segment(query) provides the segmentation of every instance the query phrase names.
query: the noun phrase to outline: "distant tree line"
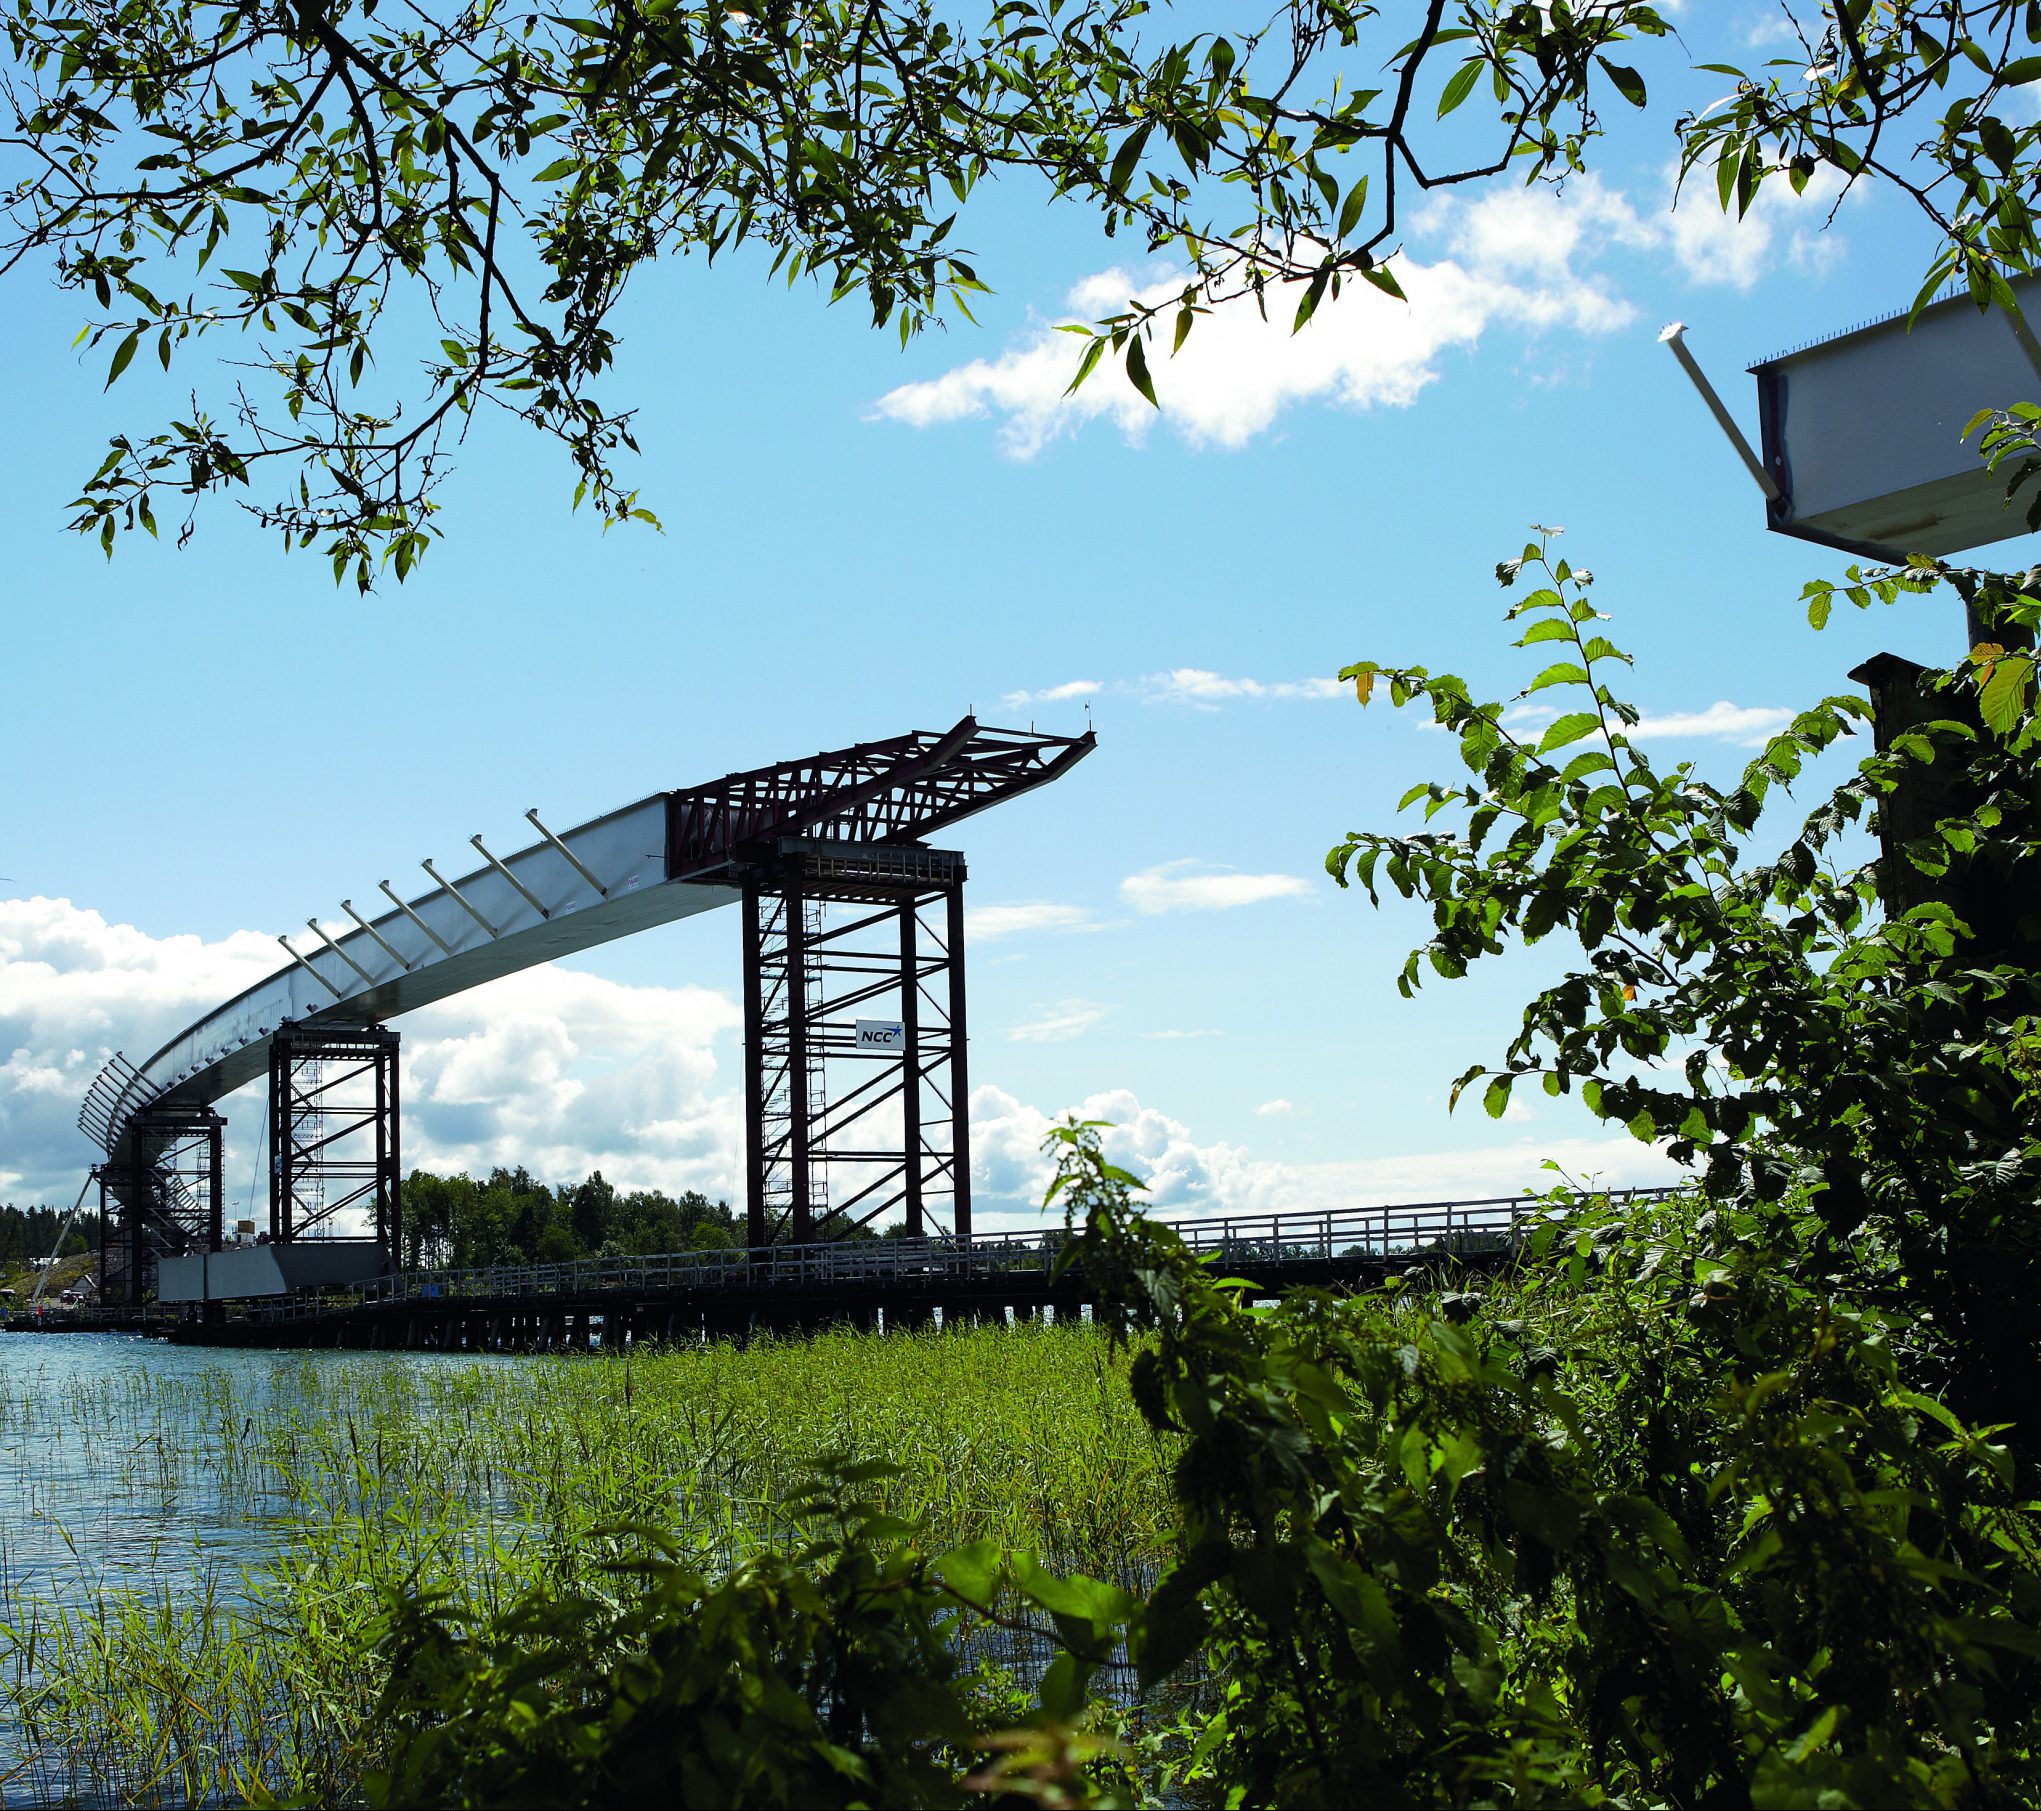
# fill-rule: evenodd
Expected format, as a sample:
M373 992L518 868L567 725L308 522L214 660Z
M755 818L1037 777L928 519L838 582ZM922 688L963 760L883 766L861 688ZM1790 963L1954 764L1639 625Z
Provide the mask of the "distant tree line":
M522 1168L496 1167L484 1180L413 1170L403 1197L404 1262L408 1268L425 1265L484 1266L690 1250L728 1249L742 1244L742 1228L730 1205L691 1190L676 1198L656 1190L620 1191L597 1170L583 1182L550 1187Z
M0 1273L11 1272L50 1256L65 1215L63 1210L45 1206L21 1208L0 1204ZM98 1233L98 1214L83 1214L64 1240L61 1256L75 1255L96 1248Z

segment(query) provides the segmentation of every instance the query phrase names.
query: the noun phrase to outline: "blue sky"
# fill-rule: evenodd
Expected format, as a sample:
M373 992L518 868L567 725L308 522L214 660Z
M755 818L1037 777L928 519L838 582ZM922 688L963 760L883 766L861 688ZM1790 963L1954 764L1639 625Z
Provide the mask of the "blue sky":
M1536 1182L1545 1154L1622 1179L1654 1173L1655 1155L1542 1098L1501 1123L1444 1105L1453 1074L1502 1050L1545 955L1400 1001L1393 978L1423 919L1335 891L1321 857L1346 829L1386 825L1405 786L1448 769L1444 742L1325 683L1350 660L1423 661L1509 692L1529 676L1508 653L1493 569L1535 522L1560 523L1636 664L1655 753L1730 772L1773 713L1833 690L1874 649L1947 659L1962 629L1952 604L1926 600L1810 633L1796 594L1844 558L1765 533L1761 501L1656 337L1672 319L1753 428L1749 360L1907 303L1928 248L1887 197L1855 196L1824 231L1822 201L1768 196L1738 229L1702 194L1671 216L1661 115L1564 196L1503 190L1429 209L1406 238L1407 308L1359 290L1296 339L1248 320L1209 323L1158 377L1159 417L1104 369L1071 407L1055 403L1078 343L1047 328L1166 278L1022 190L997 193L967 222L994 294L967 324L908 346L744 263L653 267L629 300L616 394L640 403L638 480L666 530L610 531L571 511L565 461L505 423L480 424L444 497L448 535L411 581L364 599L217 508L184 551L129 541L111 564L60 524L106 437L221 381L199 364L99 393L103 355L72 352L76 307L30 274L6 290L6 782L0 853L0 1199L67 1199L90 1156L70 1117L106 1052L141 1053L278 956L272 938L485 838L515 845L526 805L564 823L670 785L957 717L1099 731L1099 752L1063 783L964 827L974 897L973 1056L982 1199L1018 1214L1039 1182L1031 1151L1045 1117L1087 1102L1127 1125L1124 1148L1183 1212L1502 1192ZM738 923L727 913L649 935L399 1023L411 1040L409 1156L449 1167L523 1159L542 1174L735 1189ZM238 1189L248 1186L255 1112L235 1105Z

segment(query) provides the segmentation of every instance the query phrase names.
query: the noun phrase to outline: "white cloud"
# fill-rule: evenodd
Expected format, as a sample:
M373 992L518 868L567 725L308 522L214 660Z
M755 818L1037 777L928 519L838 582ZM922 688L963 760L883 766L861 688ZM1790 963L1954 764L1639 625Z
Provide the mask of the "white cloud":
M1646 714L1625 733L1633 740L1688 738L1718 739L1744 746L1761 746L1768 738L1791 722L1795 713L1785 708L1741 706L1723 699L1700 711Z
M734 1001L713 989L628 986L575 970L542 966L402 1017L406 1161L425 1168L481 1170L520 1163L549 1180L579 1179L595 1167L636 1185L730 1193L740 1175L741 1107L737 1089L724 1087L712 1044L741 1023ZM197 1016L277 969L281 955L271 937L248 931L210 942L188 934L158 938L62 899L0 900L0 1147L0 1194L21 1203L70 1201L95 1154L74 1124L78 1105L98 1068L116 1048L141 1061ZM228 1099L228 1199L262 1208L255 1178L263 1122L259 1083Z
M1174 1041L1222 1037L1224 1032L1218 1028L1170 1029L1144 1030L1137 1034L1144 1039L1163 1041Z
M1107 693L1131 697L1148 705L1176 705L1211 711L1233 701L1267 701L1325 700L1343 695L1345 688L1335 678L1319 677L1274 681L1222 674L1211 669L1183 665L1137 678L1110 681L1080 680L1041 690L1006 693L1001 703L1010 707L1061 701Z
M1625 192L1610 188L1592 175L1570 179L1563 190L1540 184L1491 190L1472 201L1442 197L1424 211L1420 229L1476 270L1550 283L1592 280L1594 262L1616 248L1671 264L1689 284L1750 289L1785 262L1805 274L1822 274L1846 254L1846 240L1825 225L1842 189L1841 176L1824 166L1798 196L1783 180L1767 181L1743 216L1719 207L1711 169L1696 170L1676 208L1677 163L1661 172L1657 204L1641 210Z
M1408 301L1399 303L1356 277L1320 306L1305 332L1290 329L1304 284L1284 284L1270 290L1265 315L1247 300L1222 306L1200 320L1180 353L1155 346L1149 363L1162 414L1194 445L1237 448L1267 429L1287 406L1317 398L1356 410L1408 407L1438 375L1441 355L1476 344L1493 324L1605 334L1632 322L1635 310L1581 276L1549 287L1524 287L1499 274L1447 259L1430 264L1399 257L1394 268ZM999 442L1010 455L1024 459L1088 421L1107 418L1132 440L1144 439L1157 414L1107 358L1075 394L1066 394L1081 350L1078 340L1044 323L994 359L977 359L930 379L902 385L877 400L873 415L916 427L990 416L1000 419ZM1070 291L1067 305L1079 318L1094 318L1124 308L1130 298L1166 305L1182 291L1181 273L1163 271L1144 278L1116 269L1088 276Z
M1282 874L1247 874L1221 867L1197 871L1203 865L1191 860L1178 860L1147 869L1122 881L1120 891L1129 904L1146 916L1185 910L1222 910L1279 898L1309 895L1312 890L1311 883L1299 877Z
M1186 1125L1122 1089L1092 1095L1067 1109L1082 1118L1113 1122L1103 1141L1107 1156L1148 1183L1144 1204L1160 1214L1188 1216L1290 1212L1477 1199L1543 1191L1559 1179L1544 1166L1549 1158L1573 1177L1612 1187L1654 1185L1676 1180L1678 1172L1660 1151L1623 1135L1535 1139L1525 1135L1505 1144L1472 1150L1388 1153L1328 1162L1298 1163L1253 1158L1246 1147L1223 1141L1200 1143ZM995 1087L983 1086L972 1093L974 1199L986 1226L1035 1224L1054 1167L1040 1146L1055 1118Z
M1287 1116L1295 1111L1294 1104L1287 1099L1277 1098L1264 1102L1253 1110L1259 1116L1266 1117Z
M724 1086L714 1042L741 1027L741 1012L729 996L708 988L634 985L552 965L529 969L403 1018L407 1158L429 1168L475 1172L519 1164L548 1180L577 1180L595 1169L629 1184L731 1195L741 1171L741 1106L736 1088Z
M1110 1008L1082 1000L1067 1000L1050 1007L1037 1008L1043 1016L1010 1029L1006 1034L1010 1041L1028 1043L1064 1042L1077 1037L1101 1024L1109 1014Z
M1089 697L1102 690L1100 682L1089 680L1075 680L1037 690L1020 690L1005 694L1002 699L1003 706L1016 708L1034 704L1062 702Z
M1667 245L1685 277L1695 285L1730 287L1747 292L1785 263L1803 274L1823 275L1847 253L1846 239L1825 225L1843 190L1843 178L1829 166L1821 166L1799 196L1780 178L1766 182L1743 216L1719 207L1712 168L1696 170L1681 204L1662 224Z
M966 914L966 944L981 944L1033 932L1091 930L1101 928L1089 909L1073 905L1050 902L1027 902L1010 904L994 904L969 908Z
M1633 741L1668 739L1715 739L1742 746L1762 746L1768 738L1791 722L1795 713L1790 709L1739 705L1722 699L1700 711L1647 713L1624 733ZM1504 711L1503 724L1520 732L1533 732L1560 715L1557 707L1541 703L1517 702Z
M1425 213L1424 225L1447 239L1454 251L1476 269L1562 282L1579 272L1581 265L1611 245L1649 249L1661 238L1661 228L1641 218L1628 198L1591 174L1571 179L1562 191L1545 184L1495 188L1471 202L1441 201Z
M1471 200L1439 196L1415 220L1415 238L1440 256L1398 255L1393 266L1408 299L1400 303L1355 277L1297 334L1290 329L1303 284L1273 288L1264 314L1249 298L1224 303L1200 319L1179 354L1151 341L1149 366L1163 417L1192 445L1238 448L1265 431L1292 405L1318 400L1355 410L1409 407L1440 375L1446 354L1470 350L1498 327L1538 336L1559 332L1594 338L1630 327L1637 313L1601 265L1612 253L1647 262L1654 281L1668 269L1694 286L1748 289L1779 269L1821 275L1846 254L1846 243L1826 222L1843 189L1839 175L1824 167L1798 196L1784 180L1768 181L1742 217L1718 207L1711 170L1697 170L1681 205L1675 207L1676 164L1658 174L1643 201L1589 173L1560 187L1536 184L1496 187ZM872 415L919 428L968 419L994 419L1003 450L1024 459L1090 421L1108 419L1135 443L1145 438L1158 416L1107 356L1076 394L1067 394L1082 343L1045 322L1016 339L1006 351L891 390L874 404ZM1182 272L1114 269L1082 278L1065 297L1070 316L1089 321L1124 310L1132 300L1167 307L1183 290Z
M1182 703L1207 710L1236 699L1268 700L1325 699L1339 696L1344 688L1332 678L1310 678L1294 681L1266 682L1250 678L1225 676L1205 668L1181 667L1143 677L1135 687L1147 702Z

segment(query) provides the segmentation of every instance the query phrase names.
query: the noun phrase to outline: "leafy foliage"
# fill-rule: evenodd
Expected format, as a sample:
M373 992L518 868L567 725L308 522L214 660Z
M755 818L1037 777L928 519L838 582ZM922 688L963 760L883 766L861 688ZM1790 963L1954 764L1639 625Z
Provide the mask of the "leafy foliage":
M742 1242L742 1227L726 1202L713 1203L694 1190L674 1199L657 1190L619 1191L597 1171L580 1183L549 1187L523 1170L498 1167L484 1180L414 1170L404 1185L406 1264L462 1268L531 1262L554 1263L588 1258L695 1249L724 1249Z
M719 1579L675 1561L648 1529L615 1531L664 1555L618 1567L615 1595L534 1595L489 1625L466 1625L431 1602L392 1600L382 1718L394 1756L371 1784L375 1802L594 1804L661 1790L699 1804L951 1804L990 1791L1066 1805L1148 1799L1239 1804L1697 1802L1952 1805L2029 1801L2041 1785L2028 1712L2041 1677L2041 1544L2010 1453L1910 1384L1928 1332L1907 1314L1864 1305L1804 1202L1720 1208L1691 1197L1623 1215L1566 1190L1518 1273L1444 1288L1401 1279L1358 1299L1305 1292L1259 1307L1136 1209L1137 1179L1105 1162L1092 1124L1056 1130L1071 1245L1113 1334L1132 1343L1134 1401L1176 1448L1177 1551L1145 1600L982 1541L929 1557L920 1530L861 1500L888 1468L832 1464L791 1505L806 1533L790 1556L756 1555ZM970 1628L1033 1628L1059 1655L1019 1702L961 1664ZM1096 1679L1123 1642L1165 1730L1128 1746Z
M392 1680L379 1714L396 1736L390 1768L368 1781L371 1803L560 1804L669 1802L696 1805L954 1802L954 1772L940 1758L968 1734L948 1631L950 1605L924 1559L901 1541L908 1527L841 1496L886 1468L842 1466L790 1506L806 1537L793 1555L763 1554L713 1583L645 1530L659 1557L637 1563L643 1587L624 1602L582 1595L527 1598L482 1640L464 1639L430 1601L400 1601L385 1649Z
M1905 1382L1915 1338L1905 1317L1857 1305L1838 1292L1816 1220L1790 1205L1702 1211L1689 1199L1621 1219L1567 1194L1519 1278L1475 1292L1398 1287L1351 1302L1305 1293L1256 1309L1132 1207L1133 1178L1103 1162L1092 1126L1064 1126L1064 1172L1084 1219L1080 1263L1137 1353L1131 1387L1152 1424L1180 1432L1181 1551L1131 1626L1143 1680L1160 1682L1202 1651L1225 1687L1193 1746L1193 1784L1230 1804L1597 1802L1836 1804L2027 1802L2041 1782L2027 1721L2040 1661L2041 1551L2008 1454Z
M1293 0L1234 29L1180 36L1143 27L1148 0L1010 0L951 19L931 0L605 0L580 17L478 3L392 6L377 0L138 0L118 8L21 0L6 19L14 66L6 264L52 256L59 280L98 303L82 338L110 346L109 386L147 354L169 370L181 348L231 339L259 380L144 437L120 436L74 506L74 526L111 546L123 527L156 533L155 500L269 485L250 507L292 547L324 543L337 572L367 586L379 556L403 578L435 536L432 494L478 404L494 404L561 442L606 521L649 517L612 463L631 442L631 414L598 398L617 356L611 316L637 268L657 257L761 248L790 282L806 275L908 335L983 288L969 253L952 238L961 207L989 174L1022 173L1188 265L1175 342L1213 301L1289 278L1308 285L1298 324L1350 273L1400 294L1381 261L1398 228L1399 187L1577 167L1604 91L1641 105L1643 79L1606 53L1666 29L1649 5L1428 5L1416 31L1341 0ZM1109 344L1146 394L1151 309L1134 308L1097 331L1082 370ZM1479 91L1493 96L1494 119L1464 166L1457 121L1442 165L1424 133ZM1357 150L1372 172L1339 179Z
M1488 1112L1502 1113L1514 1087L1532 1078L1701 1168L1712 1196L1772 1199L1803 1186L1835 1239L1864 1239L1884 1264L1879 1298L1927 1307L1949 1337L1944 1356L1966 1411L1991 1423L2023 1415L2041 1352L2033 1329L2000 1310L2005 1291L2041 1279L2041 1235L2032 1206L2041 1183L2033 1066L2041 988L2032 960L2040 850L2029 661L1993 644L1933 683L1920 723L1885 739L1766 860L1744 866L1742 846L1782 791L1869 715L1862 698L1831 696L1798 715L1726 791L1683 763L1661 773L1627 732L1639 717L1607 681L1626 660L1586 595L1591 581L1539 540L1498 571L1505 585L1540 580L1509 612L1543 666L1513 705L1475 701L1459 678L1418 669L1347 668L1364 696L1385 682L1394 704L1422 701L1456 738L1466 780L1415 786L1403 801L1446 827L1403 836L1356 832L1329 853L1326 865L1342 883L1387 884L1431 907L1433 938L1404 964L1403 990L1560 930L1576 938L1584 960L1531 1001L1501 1067L1468 1069L1454 1093L1480 1082ZM1892 855L1884 891L1920 901L1881 915L1877 866L1849 859L1847 832L1913 799L1931 799L1922 833ZM2030 624L2041 605L2015 594L1993 607ZM1887 596L1924 581L1905 575L1880 581Z
M367 1780L370 1804L950 1805L965 1802L964 1770L975 1745L995 1752L983 1785L1052 1787L1109 1746L1047 1717L1038 1729L977 1742L1004 1701L959 1661L961 1629L1009 1587L1047 1612L1066 1651L1049 1671L1043 1702L1075 1711L1132 1603L1118 1589L1083 1577L1056 1578L1024 1559L1009 1571L986 1542L932 1560L917 1544L918 1527L886 1514L863 1495L897 1474L889 1463L829 1460L785 1508L800 1537L792 1553L762 1552L713 1581L652 1529L614 1530L644 1543L654 1556L615 1567L627 1587L619 1596L533 1593L480 1632L430 1598L394 1596L381 1655L390 1672L378 1719L391 1736L391 1762Z

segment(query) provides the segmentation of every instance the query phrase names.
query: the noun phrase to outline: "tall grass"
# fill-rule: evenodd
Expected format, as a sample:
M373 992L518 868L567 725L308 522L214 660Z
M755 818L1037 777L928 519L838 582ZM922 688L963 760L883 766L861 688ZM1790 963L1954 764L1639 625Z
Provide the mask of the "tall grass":
M363 1765L362 1727L377 1688L370 1650L384 1586L447 1590L459 1604L486 1611L530 1584L604 1588L602 1565L632 1543L616 1526L648 1523L724 1561L776 1537L775 1504L816 1457L834 1451L900 1466L885 1493L894 1512L925 1518L938 1545L983 1537L1131 1584L1151 1573L1166 1544L1168 1455L1131 1408L1121 1357L1088 1325L1015 1326L956 1333L860 1334L581 1358L469 1360L384 1354L222 1355L215 1368L164 1376L138 1343L132 1372L69 1380L0 1363L0 1477L15 1487L0 1527L0 1806L51 1800L202 1803L256 1795L342 1799ZM55 1523L67 1540L52 1566L48 1542L25 1561L26 1533Z

